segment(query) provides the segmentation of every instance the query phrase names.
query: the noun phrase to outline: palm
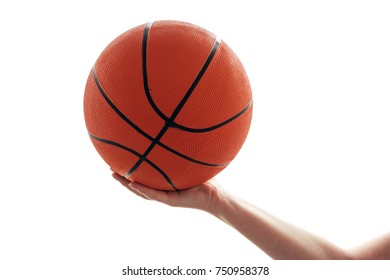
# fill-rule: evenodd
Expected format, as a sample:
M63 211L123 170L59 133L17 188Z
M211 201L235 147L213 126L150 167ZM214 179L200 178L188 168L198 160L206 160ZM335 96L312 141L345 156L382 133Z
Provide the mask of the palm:
M212 203L215 196L216 196L217 190L214 183L210 181L201 184L195 187L190 188L185 190L175 191L165 191L157 190L141 185L137 183L132 183L114 172L113 177L117 180L131 191L136 194L146 199L155 200L166 204L171 206L178 207L196 208L197 209L206 210L210 209Z

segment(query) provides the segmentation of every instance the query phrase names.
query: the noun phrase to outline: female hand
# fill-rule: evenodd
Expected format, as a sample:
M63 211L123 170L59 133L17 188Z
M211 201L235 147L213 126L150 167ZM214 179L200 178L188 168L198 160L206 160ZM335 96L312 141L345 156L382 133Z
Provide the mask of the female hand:
M216 180L210 180L197 186L188 189L176 191L166 191L158 190L147 187L135 182L132 182L128 180L116 173L113 173L112 176L128 189L137 195L145 199L158 201L174 207L181 207L192 208L211 212L213 208L220 196L220 192L215 181Z

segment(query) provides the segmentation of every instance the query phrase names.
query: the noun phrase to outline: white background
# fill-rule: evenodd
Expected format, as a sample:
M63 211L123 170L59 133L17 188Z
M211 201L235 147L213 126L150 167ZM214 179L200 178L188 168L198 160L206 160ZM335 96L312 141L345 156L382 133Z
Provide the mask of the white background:
M196 210L172 208L158 203L143 200L133 195L111 178L111 172L92 146L83 120L83 91L90 68L104 47L120 34L134 26L159 19L175 19L197 24L220 36L239 56L246 69L252 85L254 100L254 113L251 130L244 146L232 164L216 177L225 189L271 213L346 248L354 246L389 231L390 144L390 6L387 1L109 1L3 1L0 5L0 123L1 127L0 164L0 279L127 279L120 274L123 267L197 267L211 269L215 266L239 265L254 266L269 265L274 271L271 280L282 274L296 280L308 273L317 274L311 262L296 262L297 266L309 269L294 270L295 263L273 262L260 250L231 228L212 216ZM390 273L389 269L380 271L372 265L390 266L379 262L367 264L363 262L340 270L340 265L326 263L323 276L350 275L360 268L359 276L370 275L377 279ZM360 272L364 264L368 266L365 274Z

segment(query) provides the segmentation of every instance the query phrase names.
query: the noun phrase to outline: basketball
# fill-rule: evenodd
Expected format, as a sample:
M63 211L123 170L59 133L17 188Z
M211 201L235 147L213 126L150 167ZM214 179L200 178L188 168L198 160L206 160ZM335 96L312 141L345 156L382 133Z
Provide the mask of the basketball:
M226 43L204 28L188 23L176 21L156 21L132 28L115 39L105 48L96 61L88 77L84 94L84 117L89 136L96 150L111 169L127 179L159 190L179 190L189 188L202 183L213 177L225 168L235 157L244 143L250 127L252 114L252 94L250 84L244 68L239 59Z

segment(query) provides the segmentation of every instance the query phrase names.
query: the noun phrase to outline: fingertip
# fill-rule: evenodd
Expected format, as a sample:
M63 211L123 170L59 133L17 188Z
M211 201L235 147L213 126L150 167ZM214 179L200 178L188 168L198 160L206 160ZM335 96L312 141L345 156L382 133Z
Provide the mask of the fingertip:
M143 186L139 184L134 182L130 182L127 186L129 190L147 199L150 199L145 193L142 189L143 189Z
M123 182L121 181L126 180L126 178L115 172L113 174L112 172L112 177L120 182Z
M142 185L139 184L135 182L131 181L128 183L128 187L134 190L138 190L137 191L141 188L142 188Z
M121 176L117 173L115 172L114 172L111 174L114 179L119 180Z

